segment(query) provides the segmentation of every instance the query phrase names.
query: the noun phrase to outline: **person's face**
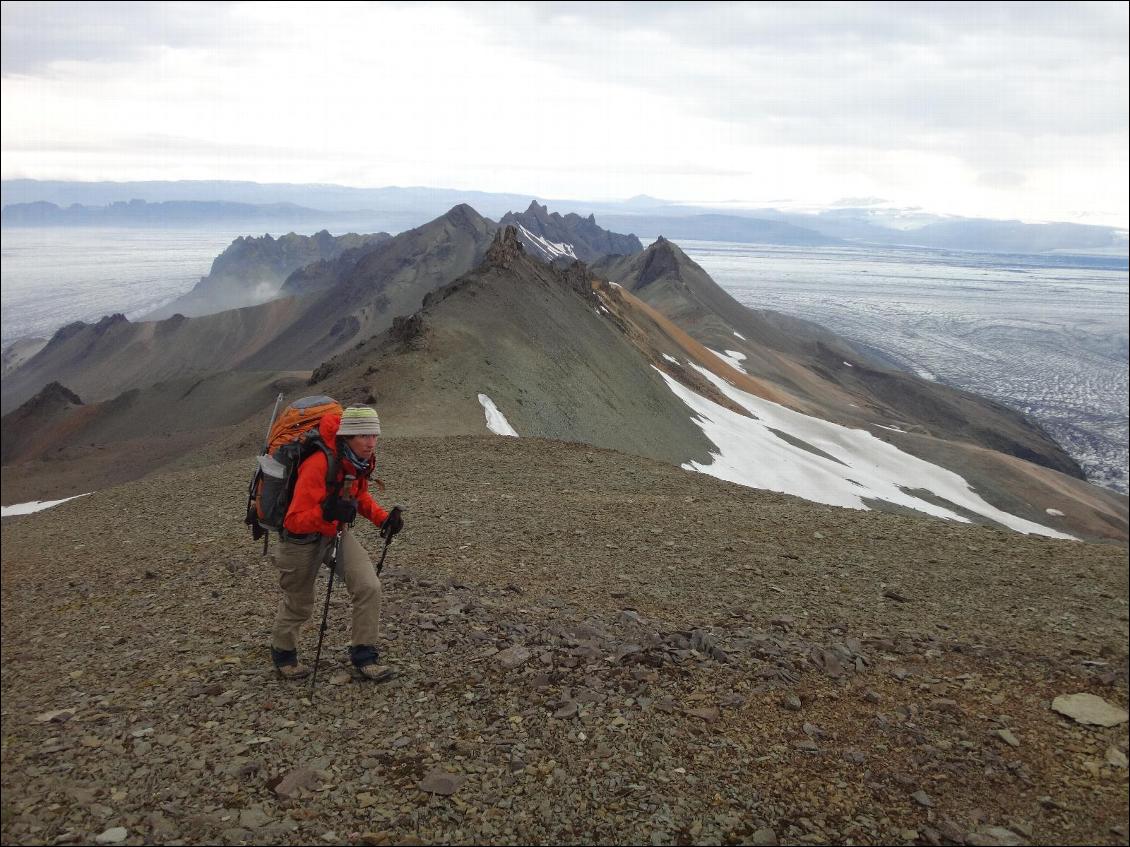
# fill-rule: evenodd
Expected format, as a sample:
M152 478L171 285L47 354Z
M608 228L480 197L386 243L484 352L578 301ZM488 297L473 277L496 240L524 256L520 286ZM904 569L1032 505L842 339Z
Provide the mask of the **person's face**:
M374 452L378 437L377 435L356 435L347 437L346 442L350 448L355 453L362 459L367 461L371 458Z

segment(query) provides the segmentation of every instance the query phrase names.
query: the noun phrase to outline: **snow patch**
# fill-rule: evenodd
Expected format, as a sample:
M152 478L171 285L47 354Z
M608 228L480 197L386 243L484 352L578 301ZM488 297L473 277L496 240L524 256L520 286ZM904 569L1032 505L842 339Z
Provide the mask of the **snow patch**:
M842 364L848 367L854 367L854 365L849 362L843 360Z
M864 499L879 499L953 521L970 522L963 516L930 500L941 499L1018 531L1068 539L1073 537L1000 510L980 498L961 476L906 453L866 431L853 429L799 413L742 391L705 369L691 365L730 399L756 416L753 420L706 399L656 369L672 391L694 412L694 419L717 448L710 463L687 462L682 467L748 486L796 495L811 501L858 509L867 509ZM928 501L907 491L926 490L935 496ZM772 432L777 430L802 444L795 444ZM804 448L808 445L821 453Z
M735 369L743 373L748 373L739 363L747 358L745 354L738 351L727 350L723 352L716 351L711 348L706 348Z
M734 330L733 335L739 339L744 341L746 338Z
M1065 513L1057 509L1052 508L1048 508L1044 511L1049 515L1055 517L1064 517Z
M478 393L478 399L485 412L487 428L492 432L499 435L518 437L518 433L509 423L503 414L486 394Z
M672 363L677 365L681 364L678 359L673 357L668 354L664 353L663 358Z
M907 431L893 426L888 426L877 424L872 424L875 426L887 430L901 433L905 433Z
M576 259L573 245L565 242L552 242L540 236L535 235L519 223L518 227L521 232L543 255L547 259L552 260L561 257Z
M914 367L914 373L921 378L933 382L937 382L937 376L931 372L921 367Z
M60 504L80 497L89 496L92 492L88 492L83 494L73 496L57 500L47 501L32 501L24 503L0 507L0 517L5 517L30 514L54 507Z

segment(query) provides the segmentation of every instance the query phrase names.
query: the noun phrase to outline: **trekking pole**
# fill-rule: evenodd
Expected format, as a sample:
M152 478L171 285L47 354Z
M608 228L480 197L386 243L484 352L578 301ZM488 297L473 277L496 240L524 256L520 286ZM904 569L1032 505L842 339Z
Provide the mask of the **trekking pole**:
M386 556L390 545L395 535L391 533L386 536L379 561L376 567L376 573L379 577L382 571ZM389 514L397 514L402 510L399 505L394 507Z
M340 526L335 536L330 563L330 571L328 581L326 597L317 645L315 662L311 682L311 698L315 692L316 680L324 636L326 631L331 592L335 574L338 551L344 528Z
M379 578L382 571L387 552L392 540L392 536L390 536L385 539L379 561L376 567L376 572Z
M275 420L277 416L277 412L284 393L280 392L277 397L265 438L262 454L266 454L268 451L270 443L270 434Z

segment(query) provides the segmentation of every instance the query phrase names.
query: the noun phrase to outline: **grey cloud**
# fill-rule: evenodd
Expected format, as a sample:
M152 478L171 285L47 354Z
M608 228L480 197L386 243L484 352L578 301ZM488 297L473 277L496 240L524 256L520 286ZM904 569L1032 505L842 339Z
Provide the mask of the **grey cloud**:
M130 61L157 47L219 46L235 37L228 25L232 5L228 3L74 2L6 3L2 7L2 49L0 69L4 76L41 74L51 62L66 60L99 62Z
M113 154L143 157L213 159L220 157L229 160L255 161L265 159L276 159L286 161L318 161L321 153L301 147L272 144L255 144L154 133L126 135L40 139L32 138L4 141L3 153L45 153ZM342 151L342 155L360 157L368 154L363 149Z
M944 150L964 157L984 171L1025 156L1023 140L1038 136L1125 136L1128 120L1127 4L977 3L934 4L546 3L527 6L475 4L472 12L497 43L552 64L565 78L587 77L673 98L681 108L729 125L738 135L764 143Z

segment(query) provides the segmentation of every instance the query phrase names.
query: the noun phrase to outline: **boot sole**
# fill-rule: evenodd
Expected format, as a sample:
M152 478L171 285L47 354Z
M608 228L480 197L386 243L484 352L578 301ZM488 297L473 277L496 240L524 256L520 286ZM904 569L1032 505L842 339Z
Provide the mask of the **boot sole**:
M369 682L377 684L387 682L396 677L396 671L391 668L385 668L378 676L368 676L358 668L354 668L355 675L361 682Z
M276 667L276 672L279 678L290 681L305 679L309 677L311 673L311 669L306 667L294 672L287 673L282 668Z

